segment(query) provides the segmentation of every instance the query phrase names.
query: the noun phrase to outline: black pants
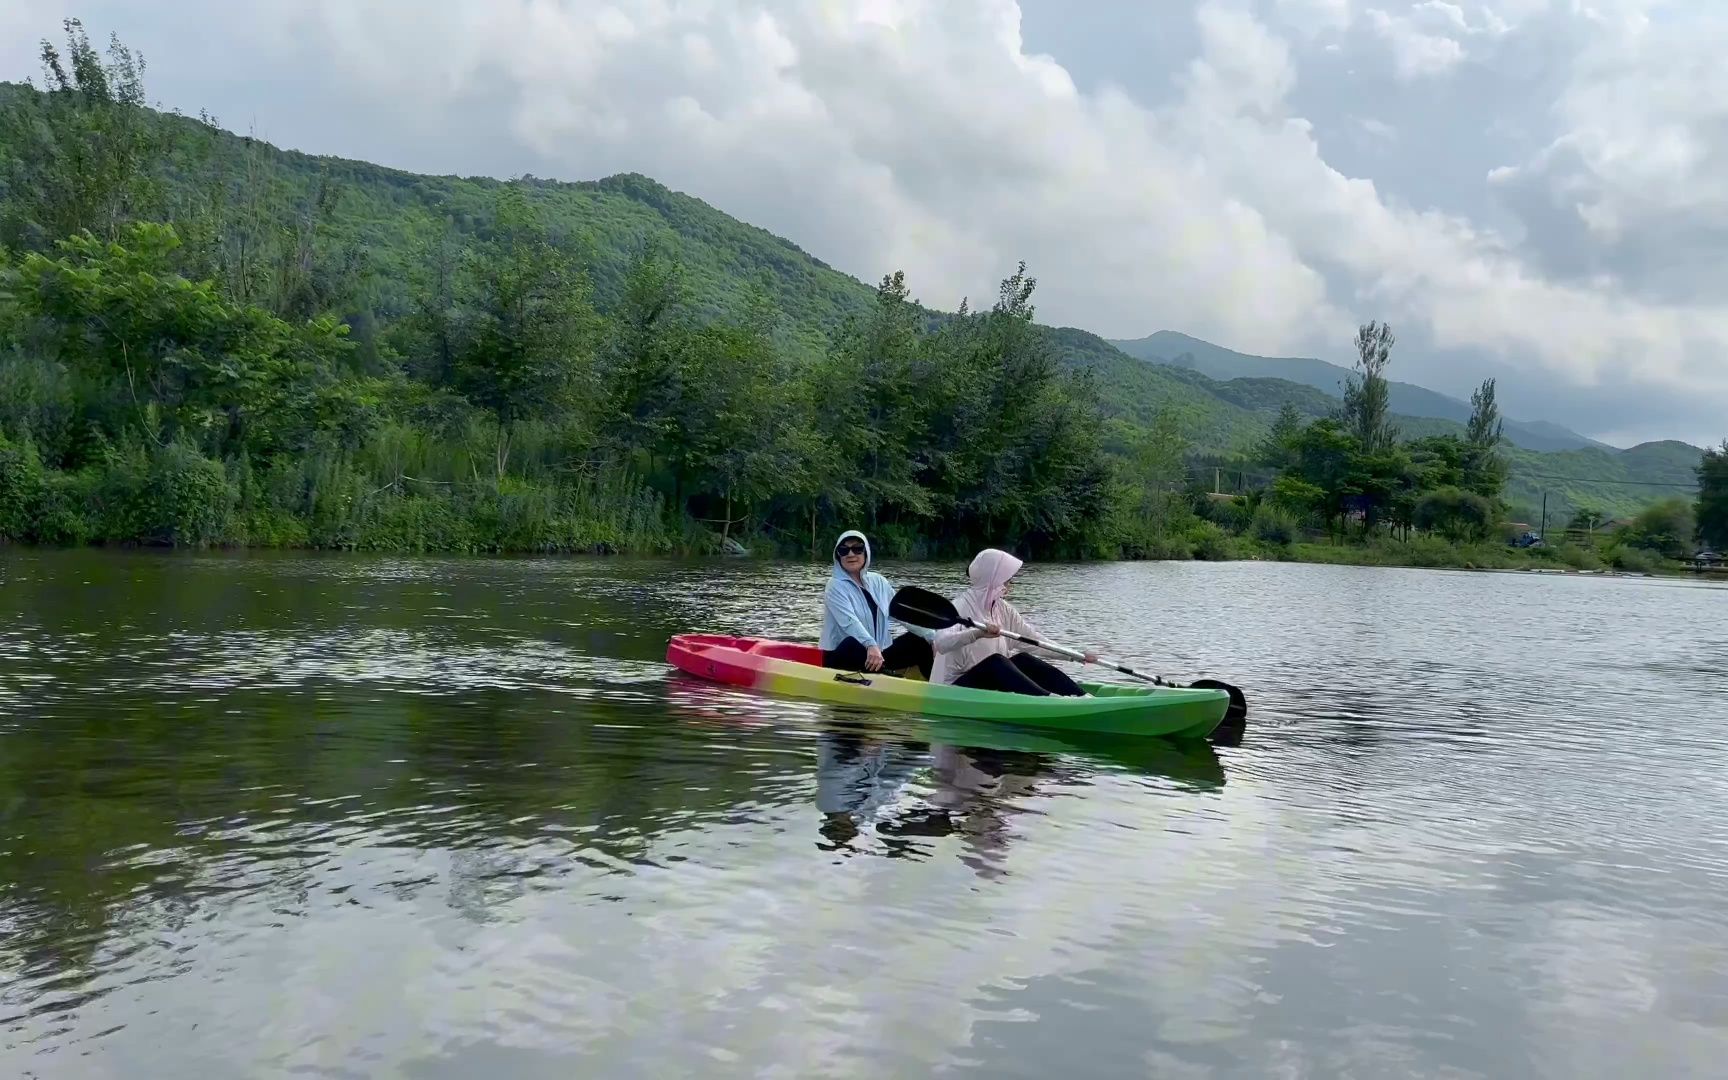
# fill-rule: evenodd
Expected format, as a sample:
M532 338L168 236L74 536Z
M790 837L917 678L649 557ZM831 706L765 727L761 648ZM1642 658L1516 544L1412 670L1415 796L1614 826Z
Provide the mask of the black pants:
M957 678L955 685L971 688L1005 691L1033 696L1081 696L1085 693L1066 673L1029 653L1016 653L1011 658L998 654L991 654Z
M883 652L883 672L891 672L916 667L927 681L931 673L934 659L932 645L923 638L913 634L904 634L894 639ZM823 667L854 671L864 671L867 649L861 642L849 637L834 649L823 651Z

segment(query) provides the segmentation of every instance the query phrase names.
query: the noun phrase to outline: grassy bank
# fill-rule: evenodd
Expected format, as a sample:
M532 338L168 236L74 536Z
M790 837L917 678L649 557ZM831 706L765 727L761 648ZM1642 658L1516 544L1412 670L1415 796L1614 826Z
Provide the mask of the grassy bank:
M1383 538L1371 542L1342 544L1312 543L1297 544L1271 556L1288 561L1350 565L1393 566L1487 570L1565 570L1589 572L1616 571L1635 573L1684 573L1683 564L1659 558L1641 550L1621 548L1603 551L1564 544L1554 548L1520 549L1489 543L1452 543L1437 538L1421 537L1406 541Z

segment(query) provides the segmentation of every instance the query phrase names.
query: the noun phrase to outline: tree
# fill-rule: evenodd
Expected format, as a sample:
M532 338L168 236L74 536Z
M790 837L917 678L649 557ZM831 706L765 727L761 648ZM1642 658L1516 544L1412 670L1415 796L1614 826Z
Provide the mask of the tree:
M1568 528L1573 530L1592 531L1603 526L1608 520L1607 516L1599 510L1591 507L1581 506L1575 512L1569 522Z
M721 505L723 542L754 506L781 491L782 478L802 472L809 430L798 396L800 384L789 376L785 360L774 348L772 339L774 312L764 292L755 290L743 321L706 326L697 335L691 378L681 384L685 392L678 413L683 442L677 465L696 495L706 495Z
M648 240L634 257L626 273L621 297L614 311L609 338L600 356L606 403L601 424L604 436L615 449L627 456L642 450L652 456L663 452L683 380L687 378L692 336L685 319L688 290L681 261L658 241Z
M1455 542L1477 541L1485 538L1495 515L1492 502L1479 494L1454 487L1445 487L1426 493L1415 504L1413 523L1417 528L1437 532Z
M274 248L260 251L264 283L258 298L263 305L283 318L298 319L325 313L359 299L361 287L370 272L366 253L361 245L338 242L331 234L332 213L343 193L326 168L319 175L312 190L293 210L289 226L277 230Z
M1447 487L1466 487L1471 445L1453 433L1423 437L1405 445L1410 456L1414 485L1424 491Z
M1295 465L1273 486L1281 501L1291 505L1301 505L1301 501L1330 527L1333 522L1341 522L1347 511L1349 498L1358 493L1353 484L1362 450L1359 440L1338 421L1328 418L1309 423L1297 441Z
M152 172L168 145L161 124L145 109L144 60L111 36L106 63L91 44L79 20L67 19L63 24L68 42L64 54L45 38L39 45L46 91L0 112L0 190L7 194L0 206L0 242L27 250L50 251L55 241L87 229L103 240L116 238L122 225L156 204L159 189Z
M1276 469L1286 468L1294 458L1294 447L1302 432L1304 421L1300 412L1291 402L1286 401L1282 405L1272 426L1265 437L1257 444L1253 452L1253 459L1260 464Z
M930 450L923 436L933 404L930 383L943 377L929 361L930 348L901 271L882 278L871 311L844 327L815 373L814 391L821 405L816 426L827 443L852 463L839 480L847 502L864 510L870 527L903 514L924 519L934 513L931 493L918 481Z
M559 414L592 400L579 392L592 389L593 357L600 323L590 303L588 281L567 252L551 241L539 216L519 185L504 186L497 200L491 238L471 251L468 269L475 288L463 352L457 360L458 385L470 400L491 411L496 421L495 469L498 478L505 476L515 425L526 418Z
M1503 423L1496 401L1496 379L1489 378L1471 395L1472 413L1467 426L1467 440L1474 445L1490 448L1497 446L1503 437Z
M1503 424L1495 398L1496 381L1490 377L1472 395L1472 413L1467 426L1466 442L1469 451L1465 461L1465 488L1496 502L1502 493L1509 471L1508 463L1497 449L1503 437Z
M346 353L345 329L328 317L292 325L257 307L233 304L210 281L190 282L171 271L178 240L172 226L141 223L130 226L116 243L103 243L87 233L61 242L59 259L31 253L0 287L15 294L23 316L43 325L40 342L92 389L84 404L86 421L115 433L130 430L159 446L181 437L218 456L250 449L266 452L297 449L305 426L314 423L336 361Z
M923 381L936 401L926 425L933 446L919 480L937 495L937 511L948 519L954 537L1046 548L1108 512L1110 472L1102 450L1102 421L1095 390L1087 377L1062 372L1048 331L1036 325L1031 300L1036 284L1023 263L999 284L998 299L989 312L952 319L930 342L929 373Z
M1691 546L1698 530L1692 502L1680 497L1673 497L1654 503L1639 513L1621 535L1621 539L1626 545L1654 552L1666 558L1676 559L1685 557L1691 553Z
M1358 356L1355 373L1347 377L1344 393L1343 417L1347 427L1367 453L1376 453L1389 449L1397 440L1397 430L1390 422L1389 383L1384 374L1395 338L1389 325L1371 322L1360 327L1356 340Z
M1718 551L1728 548L1728 440L1724 440L1720 448L1707 450L1697 468L1700 490L1696 500L1695 513L1698 532L1706 544Z
M1160 515L1166 508L1173 493L1179 492L1184 475L1184 458L1189 449L1189 442L1180 429L1178 418L1171 409L1159 409L1149 426L1130 434L1122 471L1131 493L1131 504L1142 521L1148 521Z
M1350 457L1346 483L1349 504L1363 513L1363 533L1370 533L1390 514L1395 525L1409 525L1409 504L1401 498L1410 486L1412 464L1409 456L1402 447L1394 445L1376 453L1357 453Z
M464 250L452 231L447 228L436 234L422 239L414 247L414 259L410 273L411 301L407 314L398 324L397 332L410 356L410 368L417 376L438 387L453 387L458 381L458 358L462 350L461 281Z

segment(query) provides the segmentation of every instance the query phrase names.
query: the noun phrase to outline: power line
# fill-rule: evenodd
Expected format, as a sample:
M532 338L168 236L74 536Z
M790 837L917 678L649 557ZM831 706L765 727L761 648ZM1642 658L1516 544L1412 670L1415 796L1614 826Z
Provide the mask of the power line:
M1694 480L1650 481L1619 480L1591 477L1571 477L1548 474L1534 474L1515 471L1510 474L1510 480L1542 480L1599 484L1613 484L1627 486L1645 486L1671 488L1688 488L1698 486ZM1257 478L1277 475L1276 471L1264 470L1241 470L1225 467L1222 472L1229 474L1251 475ZM1198 470L1183 473L1187 479L1203 478L1205 472L1212 469Z
M1510 479L1535 479L1600 484L1613 484L1633 486L1648 486L1674 488L1695 487L1696 481L1678 481L1664 482L1615 480L1600 478L1569 477L1515 472L1510 475Z

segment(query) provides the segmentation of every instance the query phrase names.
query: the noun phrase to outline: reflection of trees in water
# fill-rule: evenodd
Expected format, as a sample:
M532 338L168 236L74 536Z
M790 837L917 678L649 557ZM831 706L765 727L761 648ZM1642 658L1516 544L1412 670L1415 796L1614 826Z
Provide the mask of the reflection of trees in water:
M211 658L195 654L150 670L147 686L128 665L139 644L105 628L100 649L86 641L52 688L32 691L0 757L0 964L9 985L0 995L0 1016L17 1018L36 1008L76 1010L80 994L101 993L140 973L155 977L192 968L198 957L173 953L173 941L188 924L222 914L243 934L265 922L316 917L338 905L440 900L464 918L483 921L529 890L672 864L681 856L656 844L667 835L751 824L764 806L804 802L811 779L808 763L782 766L786 727L807 731L811 717L832 717L827 707L668 681L665 700L628 700L516 689L446 687L442 695L410 694L317 676L249 689L172 684L174 670L201 671ZM871 721L834 744L833 765L858 774L833 786L836 807L863 795L853 807L824 812L825 843L854 842L863 806L887 822L932 763L924 743ZM980 851L1011 834L993 826L989 792L948 807L952 820L978 829ZM1010 770L1038 776L1039 785L1085 782L1087 768L1035 753ZM250 623L263 616L233 602L201 606L178 592L156 590L160 604ZM925 856L918 837L871 829L885 853ZM332 601L297 607L294 620L338 619ZM941 729L944 744L971 746L987 736L963 727ZM912 730L939 734L919 719L895 719ZM159 632L148 646L164 656Z
M661 708L574 700L565 695L488 692L464 701L396 694L332 707L315 689L295 692L235 692L205 702L107 694L100 710L9 733L0 771L0 966L11 985L0 998L0 1016L15 1017L49 1000L70 1009L82 987L215 909L270 913L273 918L307 918L328 905L409 899L443 886L452 909L477 921L529 889L569 876L624 874L653 861L656 836L734 817L741 804L771 800L804 779L766 774L747 760L697 748ZM416 858L425 851L450 851L450 860L431 864ZM156 956L153 969L184 962Z

